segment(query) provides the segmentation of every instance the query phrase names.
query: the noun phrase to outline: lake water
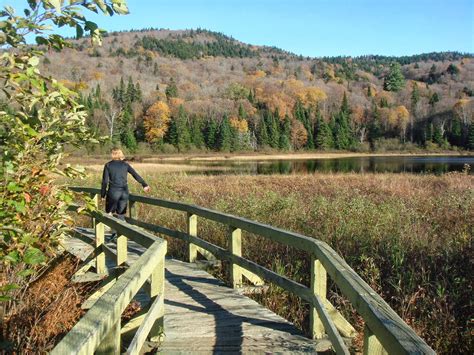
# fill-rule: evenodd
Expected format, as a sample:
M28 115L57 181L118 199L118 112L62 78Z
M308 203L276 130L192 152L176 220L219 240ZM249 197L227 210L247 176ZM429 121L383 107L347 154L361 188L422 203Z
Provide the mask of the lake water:
M206 174L210 175L235 174L267 175L272 174L301 174L317 172L344 172L367 173L412 173L417 174L426 173L438 175L454 171L464 171L466 163L471 166L470 174L474 174L474 156L367 156L365 157L360 157L325 159L292 160L276 160L270 161L266 160L254 161L215 161L211 162L205 161L193 161L185 164L200 165L202 170L189 173L192 174Z

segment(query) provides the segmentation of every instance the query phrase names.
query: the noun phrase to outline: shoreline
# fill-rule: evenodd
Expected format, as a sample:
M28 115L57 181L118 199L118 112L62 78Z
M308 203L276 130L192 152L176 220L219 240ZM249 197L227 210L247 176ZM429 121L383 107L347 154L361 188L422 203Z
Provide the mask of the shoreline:
M278 153L263 153L259 152L253 153L202 153L194 154L190 153L178 154L161 154L151 155L147 154L143 155L127 155L127 158L131 161L147 164L182 162L194 162L245 161L299 160L316 159L333 159L346 158L369 157L391 157L414 156L474 156L474 152L428 152L406 153L402 152L388 153L380 153L328 152ZM100 156L75 156L71 155L64 160L67 162L104 162L109 160L108 155Z

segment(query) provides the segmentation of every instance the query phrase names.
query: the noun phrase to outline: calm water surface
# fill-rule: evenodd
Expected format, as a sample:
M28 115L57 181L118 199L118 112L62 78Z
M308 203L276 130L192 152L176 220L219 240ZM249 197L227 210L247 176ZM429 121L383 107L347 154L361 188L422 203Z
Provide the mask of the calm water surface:
M466 164L471 166L470 174L474 174L474 156L368 156L366 157L356 157L346 158L324 159L293 160L255 161L221 161L209 162L205 161L199 162L183 162L183 164L190 164L194 165L205 166L205 169L195 172L191 172L191 174L206 174L210 175L231 174L248 174L259 175L282 174L294 174L320 172L344 172L367 173L412 173L417 174L428 173L437 175L455 171L464 171Z

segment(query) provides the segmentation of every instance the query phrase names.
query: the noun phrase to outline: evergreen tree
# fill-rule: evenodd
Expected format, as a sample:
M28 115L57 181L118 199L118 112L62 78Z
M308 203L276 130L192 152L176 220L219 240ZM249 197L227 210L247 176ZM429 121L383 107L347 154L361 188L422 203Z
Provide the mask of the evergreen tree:
M471 123L471 124L468 131L467 144L467 148L470 150L474 150L474 123Z
M199 149L203 148L205 144L201 126L201 122L198 118L198 117L194 116L191 120L190 125L190 130L191 142L195 147Z
M232 145L232 132L229 120L226 114L223 117L218 133L218 147L220 151L224 151L226 152L231 151Z
M390 66L389 72L385 78L384 83L384 90L396 92L400 91L404 86L405 84L405 80L403 75L401 71L401 65L397 62L393 62Z
M176 147L177 147L178 141L177 122L176 117L171 117L169 124L168 129L164 138L164 142L171 144Z
M245 119L247 118L247 114L242 104L240 104L238 110L238 117L241 119Z
M429 104L434 108L435 104L440 101L440 100L439 96L437 92L436 92L431 95L429 100Z
M255 102L255 98L254 95L252 91L252 89L250 89L248 95L248 101L252 104L256 103Z
M278 149L279 145L279 119L277 116L273 115L269 112L267 118L268 130L269 134L268 135L269 141L269 145L273 148Z
M429 122L426 123L425 134L425 143L428 142L432 142L433 140L433 131L434 131L433 127L433 123Z
M420 92L418 88L418 85L414 82L412 87L411 98L411 104L410 125L410 142L413 142L414 120L417 116L417 106L420 99Z
M123 111L119 123L119 130L118 128L120 142L128 149L132 152L136 150L137 146L137 142L132 128L133 122L133 116L132 111L130 105L127 105Z
M181 104L178 111L178 115L176 121L176 146L180 152L189 149L191 141L190 133L188 127L188 117L184 108Z
M344 90L343 98L341 104L340 113L350 114L350 108L346 92Z
M211 116L206 123L205 134L205 141L207 148L213 150L217 148L217 139L218 127L216 122Z
M291 148L290 138L291 132L291 121L289 116L285 114L285 117L281 124L279 144L279 148L282 150L290 150Z
M170 81L165 91L166 96L168 100L171 98L177 97L178 95L178 89L175 82L173 78L170 78Z
M460 72L458 67L452 63L451 63L448 67L446 71L448 73L453 76L459 74L459 72Z
M450 138L450 144L453 145L461 146L463 145L462 132L462 126L460 121L458 118L454 118L452 122Z
M266 121L262 116L258 127L257 136L257 142L260 147L263 147L269 145L269 141L268 132Z
M317 148L324 150L333 148L334 144L333 135L329 126L324 120L322 116L320 111L318 110L317 114L316 129L316 136L315 140Z
M143 96L140 84L141 83L137 82L135 88L135 101L140 102L142 101Z
M377 105L373 104L373 115L372 119L369 124L368 131L368 139L371 149L374 150L375 148L375 142L381 135L381 133L380 114L378 110Z
M350 111L349 104L347 98L346 93L344 93L339 113L334 115L334 124L333 128L334 144L337 149L349 149L353 143L353 139L349 119L350 121Z
M439 145L440 147L443 143L443 136L440 127L437 125L435 125L433 133L433 142Z
M126 103L130 103L136 101L135 87L132 80L132 77L130 76L128 81L127 88L125 96L125 101Z

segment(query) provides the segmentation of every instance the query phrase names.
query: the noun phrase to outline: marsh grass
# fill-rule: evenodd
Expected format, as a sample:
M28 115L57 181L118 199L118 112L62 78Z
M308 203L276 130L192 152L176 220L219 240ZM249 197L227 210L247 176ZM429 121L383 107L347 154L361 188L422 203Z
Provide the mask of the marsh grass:
M304 234L327 242L357 271L362 278L382 296L405 321L439 353L472 353L472 339L468 323L473 314L472 299L472 262L474 258L472 245L474 213L474 177L457 173L440 176L397 174L327 174L276 176L202 176L168 175L154 176L148 172L144 177L151 185L155 197L192 203ZM243 253L245 257L306 285L310 279L308 256L301 252L244 232L243 237ZM308 307L299 298L272 286L265 295L254 296L261 302L307 331L308 323ZM138 205L139 218L185 232L185 215L161 208ZM198 234L202 238L225 248L226 228L214 222L198 219ZM357 328L361 329L364 323L330 281L328 298L337 305ZM185 255L185 244L179 241L169 239L169 254L182 259ZM81 184L98 185L100 176L96 175Z

